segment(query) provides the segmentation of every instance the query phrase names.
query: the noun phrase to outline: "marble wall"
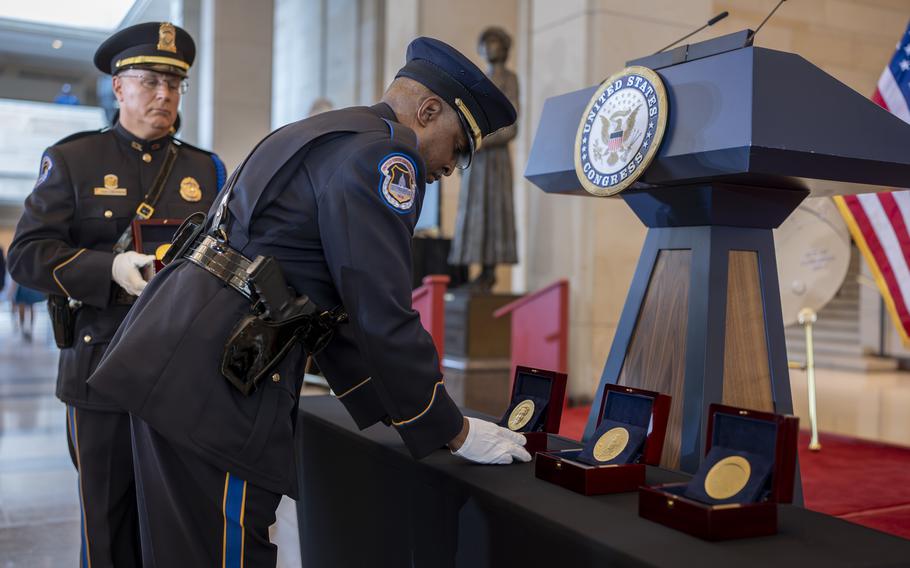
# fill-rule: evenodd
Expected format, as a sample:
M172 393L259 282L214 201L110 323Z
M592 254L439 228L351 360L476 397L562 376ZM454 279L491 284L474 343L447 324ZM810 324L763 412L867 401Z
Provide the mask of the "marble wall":
M230 171L238 165L257 141L270 131L271 100L273 0L247 2L240 0L200 0L199 33L196 39L199 55L195 71L198 106L198 144L218 153Z

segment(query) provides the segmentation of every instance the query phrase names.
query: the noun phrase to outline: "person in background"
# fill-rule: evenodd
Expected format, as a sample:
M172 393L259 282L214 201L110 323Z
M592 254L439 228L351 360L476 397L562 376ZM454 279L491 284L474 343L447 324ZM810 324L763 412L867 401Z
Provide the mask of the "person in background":
M11 307L14 313L18 315L18 328L26 342L31 342L33 337L35 316L34 305L46 300L46 296L42 293L18 284L13 280L10 292Z

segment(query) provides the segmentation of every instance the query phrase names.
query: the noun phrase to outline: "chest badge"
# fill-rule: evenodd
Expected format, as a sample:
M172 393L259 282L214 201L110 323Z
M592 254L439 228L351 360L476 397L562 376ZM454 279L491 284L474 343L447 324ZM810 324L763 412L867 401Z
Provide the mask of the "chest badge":
M104 187L94 187L94 196L127 196L127 189L119 187L119 183L118 176L113 174L108 174L104 176Z
M379 165L379 171L381 175L380 188L380 193L386 204L395 211L402 214L409 212L413 207L417 191L416 168L411 159L402 154L391 154Z
M185 200L189 202L197 202L201 200L202 196L202 192L198 181L192 177L184 177L180 183L180 196Z

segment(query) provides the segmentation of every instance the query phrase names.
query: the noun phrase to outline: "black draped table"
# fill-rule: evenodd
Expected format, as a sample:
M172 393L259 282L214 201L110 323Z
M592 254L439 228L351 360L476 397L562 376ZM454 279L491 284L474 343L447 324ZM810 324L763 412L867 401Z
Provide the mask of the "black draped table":
M305 397L301 399L298 429L300 498L298 508L302 558L304 567L494 567L681 566L761 567L808 566L910 566L910 541L787 504L780 507L778 536L710 543L638 517L638 493L586 497L535 478L533 464L479 467L441 450L420 461L412 460L396 432L380 424L360 432L338 401L331 397ZM685 475L649 467L646 481L651 484L685 480Z

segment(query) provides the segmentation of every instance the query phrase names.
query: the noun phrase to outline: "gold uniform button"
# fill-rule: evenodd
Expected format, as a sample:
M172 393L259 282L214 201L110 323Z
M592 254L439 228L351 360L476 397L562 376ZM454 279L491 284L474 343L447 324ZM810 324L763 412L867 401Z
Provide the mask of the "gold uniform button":
M86 343L90 343L92 339L92 336L90 335L86 335L83 337L83 341Z
M112 218L113 214L111 210L105 210L103 214L105 218Z
M142 156L142 160L147 163L149 163L152 161L152 157L151 154L148 153L144 153Z
M280 374L278 373L274 373L271 378L273 382L278 383L280 380Z

